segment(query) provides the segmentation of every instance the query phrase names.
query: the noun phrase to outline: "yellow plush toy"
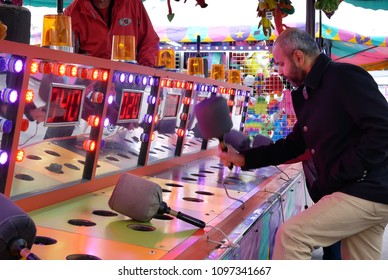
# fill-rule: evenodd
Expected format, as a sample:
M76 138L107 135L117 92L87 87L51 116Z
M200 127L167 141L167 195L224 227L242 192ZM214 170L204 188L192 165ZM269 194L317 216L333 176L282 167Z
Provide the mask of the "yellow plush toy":
M270 37L274 28L273 24L272 24L271 20L275 12L275 9L278 3L274 0L259 0L257 8L257 16L261 18L261 19L258 25L259 30L261 26L262 27L263 33L266 37Z
M272 35L272 31L274 28L274 27L271 21L266 16L262 16L262 17L259 23L258 28L259 30L261 26L263 30L263 34L267 37L270 37Z
M263 28L263 32L265 36L271 36L273 28L275 29L279 36L287 27L283 22L283 18L290 14L293 14L295 10L290 0L259 0L257 11L257 16L261 18L260 23L259 21L258 29ZM273 18L276 26L274 27L271 21ZM340 1L342 0L335 0Z
M277 2L274 0L259 0L258 6L257 8L258 16L262 17L264 12L264 15L266 11L272 11L276 8Z
M7 26L0 21L0 39L4 39L6 37L7 33Z

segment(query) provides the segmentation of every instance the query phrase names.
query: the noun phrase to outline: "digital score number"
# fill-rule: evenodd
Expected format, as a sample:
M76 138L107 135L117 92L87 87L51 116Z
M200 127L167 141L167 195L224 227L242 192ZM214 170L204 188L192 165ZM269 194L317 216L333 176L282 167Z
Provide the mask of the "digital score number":
M49 99L47 105L46 111L45 126L67 126L72 125L79 124L81 119L81 114L85 91L85 87L81 86L62 84L52 83L50 88Z
M173 118L177 117L179 108L181 95L179 94L170 94L168 93L165 98L165 100L163 110L163 118Z
M119 114L118 118L117 123L124 123L139 120L140 116L141 100L142 102L143 91L129 90L123 90L121 101Z

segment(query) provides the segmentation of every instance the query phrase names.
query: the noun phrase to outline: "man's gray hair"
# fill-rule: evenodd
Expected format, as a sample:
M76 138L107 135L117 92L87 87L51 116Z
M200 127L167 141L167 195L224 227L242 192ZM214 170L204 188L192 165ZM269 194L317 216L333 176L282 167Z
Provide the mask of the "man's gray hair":
M278 47L282 49L286 55L290 55L296 50L302 51L305 55L310 57L314 57L320 54L320 49L315 39L306 32L300 29L294 28L289 28L284 31L281 34L274 42L274 47Z

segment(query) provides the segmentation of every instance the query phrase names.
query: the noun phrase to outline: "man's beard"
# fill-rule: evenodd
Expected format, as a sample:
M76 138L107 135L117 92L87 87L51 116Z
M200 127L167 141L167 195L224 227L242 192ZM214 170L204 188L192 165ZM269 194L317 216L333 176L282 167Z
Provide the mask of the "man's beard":
M299 68L293 63L292 67L293 71L289 74L291 75L286 76L286 80L294 87L298 87L302 85L306 76L306 72L303 70Z

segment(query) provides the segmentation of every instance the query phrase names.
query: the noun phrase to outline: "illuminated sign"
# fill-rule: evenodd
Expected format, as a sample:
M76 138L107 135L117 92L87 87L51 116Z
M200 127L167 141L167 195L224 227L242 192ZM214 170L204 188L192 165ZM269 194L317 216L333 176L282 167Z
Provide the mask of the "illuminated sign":
M46 106L46 115L44 125L47 126L67 126L72 125L79 124L81 119L81 114L85 91L85 86L69 85L65 84L51 83L48 102Z
M165 97L162 109L162 117L163 119L170 118L175 118L177 117L180 105L181 96L180 94L168 93L167 93Z
M117 123L124 123L139 120L140 116L141 100L142 102L143 91L134 90L130 90L124 89L122 94L119 114L118 117Z

